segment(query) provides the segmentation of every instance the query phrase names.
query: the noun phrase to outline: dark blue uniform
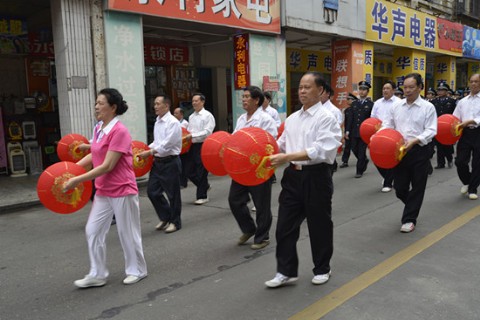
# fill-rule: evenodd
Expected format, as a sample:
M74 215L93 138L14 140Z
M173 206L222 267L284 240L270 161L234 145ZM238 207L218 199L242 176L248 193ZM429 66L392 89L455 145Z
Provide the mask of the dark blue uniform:
M441 168L445 168L446 160L450 169L453 164L453 157L454 149L453 145L444 145L439 142L435 139L435 143L437 150L437 164L436 169ZM453 114L454 110L456 106L456 101L452 98L446 96L444 97L437 97L430 102L435 106L436 112L438 117L444 114Z
M351 148L354 154L357 158L356 173L356 177L361 177L366 169L369 161L366 155L367 144L360 138L360 134L359 129L362 122L368 118L370 118L374 102L367 98L367 99L354 101L351 106L352 110L352 120L348 127L349 137L351 141Z
M351 140L349 139L345 139L345 144L342 157L342 165L344 166L348 165L348 163L351 151ZM349 126L350 127L353 120L353 110L351 106L347 108L346 108L344 112L344 123L345 131L348 131Z

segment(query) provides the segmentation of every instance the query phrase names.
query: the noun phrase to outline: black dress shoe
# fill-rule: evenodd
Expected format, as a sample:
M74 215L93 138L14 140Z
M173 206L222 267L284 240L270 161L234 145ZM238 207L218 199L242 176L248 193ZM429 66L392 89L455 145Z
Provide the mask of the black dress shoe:
M433 168L437 169L441 169L445 168L445 165L437 165L437 166Z
M348 163L344 163L346 162L342 163L339 167L341 168L345 168L348 167Z
M363 174L357 173L355 176L355 178L360 178L364 175Z

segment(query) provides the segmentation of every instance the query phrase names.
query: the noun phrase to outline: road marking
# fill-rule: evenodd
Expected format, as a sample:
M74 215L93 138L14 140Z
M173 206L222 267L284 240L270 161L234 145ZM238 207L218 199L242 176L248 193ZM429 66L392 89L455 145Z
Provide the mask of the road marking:
M289 318L292 320L316 320L321 318L335 309L368 287L383 278L396 269L420 253L480 215L480 205L470 210L433 232L404 249L400 251L391 257L342 286L298 313Z

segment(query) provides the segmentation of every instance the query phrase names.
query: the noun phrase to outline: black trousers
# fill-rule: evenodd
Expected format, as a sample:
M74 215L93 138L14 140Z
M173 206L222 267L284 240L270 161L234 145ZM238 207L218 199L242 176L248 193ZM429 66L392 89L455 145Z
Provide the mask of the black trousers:
M352 151L356 157L357 158L356 171L357 174L363 174L367 168L368 160L366 153L367 145L361 138L357 137L352 137L351 140L351 147Z
M306 217L308 227L311 250L314 266L313 271L315 275L328 273L330 269L330 262L333 252L333 224L331 216L332 208L333 185L330 165L320 164L307 170L297 171L290 166L286 168L281 182L282 188L279 198L279 208L276 234L277 248L276 246L277 272L290 277L296 277L298 273L298 257L296 245L300 234L300 226Z
M152 203L159 218L162 221L173 223L179 230L181 227L181 209L182 205L181 201L180 182L181 163L179 157L176 157L164 162L162 162L155 160L150 173L147 190L148 197ZM167 197L163 194L165 193Z
M187 187L188 182L188 178L187 178L185 166L187 154L182 154L181 153L180 158L182 165L182 171L180 175L180 186L185 187Z
M380 174L384 180L383 183L383 187L387 187L392 188L393 186L394 177L394 173L393 169L387 169L381 168L377 166L377 169Z
M201 158L201 150L203 143L193 143L189 151L186 155L185 160L185 165L186 175L195 185L197 187L196 196L197 199L203 199L207 198L207 192L209 187L208 178L208 172L203 165Z
M351 152L351 140L349 139L345 139L345 143L343 152L342 157L342 163L348 163Z
M404 157L400 163L394 168L394 176L396 196L405 204L401 221L402 224L410 222L416 224L417 220L423 201L427 182L429 165L430 165L431 147L430 145L424 146L415 145Z
M447 160L447 162L451 162L453 161L453 157L454 149L453 145L446 145L442 144L435 139L435 144L437 151L437 166L444 167L446 163Z
M268 181L256 186L245 186L238 183L233 180L231 184L228 199L230 208L243 234L244 233L255 234L254 243L260 243L265 240L269 240L269 233L272 223L271 200L272 183L273 177L271 177ZM256 209L256 225L246 204L250 201L250 195L251 195L253 203Z
M473 129L465 128L461 137L457 145L457 153L455 161L458 175L463 184L469 186L468 191L470 193L477 193L477 189L480 184L480 128ZM471 161L471 172L470 169L470 159Z

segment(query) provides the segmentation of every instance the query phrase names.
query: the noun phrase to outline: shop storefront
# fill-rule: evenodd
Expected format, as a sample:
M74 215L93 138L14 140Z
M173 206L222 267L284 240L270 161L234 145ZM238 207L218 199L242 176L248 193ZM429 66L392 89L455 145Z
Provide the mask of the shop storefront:
M20 10L18 6L0 7L0 84L0 150L0 173L16 177L31 174L40 173L44 167L56 162L55 143L60 137L54 49L49 4L47 0L40 9L34 12L32 8Z

